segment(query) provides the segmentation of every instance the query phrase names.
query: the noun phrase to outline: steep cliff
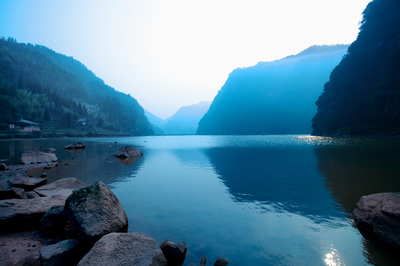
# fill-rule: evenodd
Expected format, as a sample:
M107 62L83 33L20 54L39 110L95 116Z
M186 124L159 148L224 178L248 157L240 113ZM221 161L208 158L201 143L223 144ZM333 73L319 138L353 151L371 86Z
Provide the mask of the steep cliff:
M290 56L283 59L271 62L261 62L254 66L241 69L236 69L231 73L223 86L214 99L208 111L199 123L197 134L218 134L229 135L236 134L240 135L261 134L288 134L311 133L311 120L316 112L315 101L321 93L324 84L328 79L332 70L340 61L347 50L348 45L336 45L334 46L313 46L296 55Z
M373 0L364 10L358 37L350 46L347 54L340 63L332 72L329 81L325 84L323 92L317 101L318 111L312 121L313 135L400 135L400 129L400 0Z

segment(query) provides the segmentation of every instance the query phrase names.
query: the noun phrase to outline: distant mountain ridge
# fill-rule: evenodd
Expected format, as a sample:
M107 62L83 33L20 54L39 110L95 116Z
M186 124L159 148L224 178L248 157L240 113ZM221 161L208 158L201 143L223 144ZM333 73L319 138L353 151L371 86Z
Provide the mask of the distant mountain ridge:
M321 135L325 136L336 135L400 135L400 0L375 0L370 2L364 11L359 33L357 39L350 46L346 55L337 67L333 70L329 80L325 85L323 92L317 100L318 111L312 121L313 135Z
M107 85L84 65L71 57L59 54L44 46L18 43L12 38L5 40L3 37L0 41L0 114L0 123L5 123L23 118L40 123L45 128L69 128L76 127L76 121L81 118L89 121L88 130L105 130L136 135L152 135L154 132L144 113L143 109L133 97L117 91L113 88Z
M162 128L165 134L196 134L196 133L200 119L202 118L209 108L211 102L205 101L199 102L201 103L181 107L173 116L169 118L165 125Z
M154 115L148 111L145 111L145 113L151 123L156 127L163 131L158 131L156 130L157 134L178 135L191 135L196 133L199 121L204 115L207 111L211 103L207 101L200 102L200 103L182 107L172 116L164 120Z
M340 61L347 51L348 45L335 45L333 46L312 46L296 55L289 56L283 59L270 62L260 62L255 66L233 70L213 101L208 111L200 121L196 134L215 135L283 134L311 134L311 120L317 111L315 103L323 88L323 84L327 81L332 70Z

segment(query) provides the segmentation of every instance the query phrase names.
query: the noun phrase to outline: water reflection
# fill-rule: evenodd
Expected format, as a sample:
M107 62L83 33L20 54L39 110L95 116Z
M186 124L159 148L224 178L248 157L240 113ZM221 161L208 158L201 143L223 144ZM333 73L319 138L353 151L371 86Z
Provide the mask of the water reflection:
M365 142L361 142L357 145L345 146L338 146L319 147L315 149L315 153L318 159L318 169L325 179L326 185L331 191L333 197L343 208L345 212L351 213L361 196L375 193L400 191L400 155L397 138L392 144L378 142L374 143L369 139L365 139Z
M0 158L5 158L9 159L9 163L18 164L21 162L20 157L22 152L36 149L37 150L44 151L49 148L53 148L59 162L58 167L52 166L51 169L39 169L36 171L31 171L30 174L36 177L40 177L41 173L46 172L49 183L62 178L69 177L74 177L89 185L99 181L103 182L111 187L117 182L121 182L129 178L137 172L145 160L145 156L140 158L135 161L119 162L113 155L121 146L110 141L105 143L98 143L95 139L85 142L87 148L83 150L67 150L63 148L77 140L71 139L49 139L47 140L20 140L5 142L0 142Z
M348 138L347 145L331 146L323 146L317 147L314 151L318 159L318 168L325 180L326 187L331 191L332 196L341 207L343 211L349 214L353 211L356 204L361 196L375 193L400 191L400 154L399 150L400 146L400 140L397 138ZM361 231L363 238L364 255L367 263L373 265L397 265L400 260L400 254L391 248Z
M282 148L271 147L267 148L259 149L250 148L208 149L204 151L219 177L228 188L230 193L235 201L242 202L260 202L262 207L267 209L271 207L278 212L286 211L299 214L313 219L318 223L323 221L328 222L334 217L342 216L341 212L332 206L336 204L332 199L321 178L316 168L317 161L311 148L301 147Z

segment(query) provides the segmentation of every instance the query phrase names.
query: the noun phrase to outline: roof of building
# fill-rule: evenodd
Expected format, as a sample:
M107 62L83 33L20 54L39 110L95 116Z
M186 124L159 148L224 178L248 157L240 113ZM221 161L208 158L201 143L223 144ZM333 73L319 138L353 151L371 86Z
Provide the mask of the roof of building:
M22 119L21 119L17 122L19 123L23 123L33 125L39 125L39 124L28 120Z

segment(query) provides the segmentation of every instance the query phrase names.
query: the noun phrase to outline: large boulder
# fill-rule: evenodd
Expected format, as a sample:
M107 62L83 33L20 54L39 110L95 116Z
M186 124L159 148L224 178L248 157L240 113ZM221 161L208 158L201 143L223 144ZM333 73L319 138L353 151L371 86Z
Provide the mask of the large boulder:
M138 149L130 147L131 146L123 146L123 147L119 149L119 150L115 152L113 156L117 157L118 158L123 158L121 159L128 158L140 157L143 155Z
M66 197L56 196L50 197L43 197L31 199L16 199L0 200L0 231L18 230L20 231L29 229L34 228L40 228L40 221L43 216L49 211L51 207L56 206L64 206Z
M48 162L53 162L57 161L57 158L55 154L53 153L47 153L39 151L28 151L30 152L26 152L22 153L21 158L22 165L23 164L39 163Z
M77 260L79 261L79 256L78 247L79 241L74 239L68 239L52 245L46 246L39 250L41 264L44 266L57 266L70 265Z
M186 256L187 248L185 242L181 241L178 243L173 242L167 239L160 244L160 248L162 251L169 264L173 265L176 264L183 264L184 261Z
M361 197L356 206L352 214L356 225L387 243L397 248L400 248L400 193L379 193Z
M64 178L59 180L58 180L49 184L34 189L34 193L35 192L41 196L49 197L52 196L57 195L61 195L66 198L71 195L73 191L82 188L86 186L87 185L80 181L75 178Z
M86 241L90 245L92 245L103 236L112 232L123 232L127 231L128 225L128 218L121 204L117 198L103 182L100 181L92 185L74 191L67 199L65 203L65 211L67 214L74 230L80 238Z
M15 187L21 188L27 191L31 191L35 188L45 185L47 183L47 179L43 178L39 178L31 177L24 176L20 174L16 174L12 183L12 186Z
M110 233L110 234L103 236L84 257L79 263L78 266L107 266L111 265L116 266L128 265L145 266L153 265L153 258L157 257L161 252L161 251L156 241L143 233Z

